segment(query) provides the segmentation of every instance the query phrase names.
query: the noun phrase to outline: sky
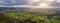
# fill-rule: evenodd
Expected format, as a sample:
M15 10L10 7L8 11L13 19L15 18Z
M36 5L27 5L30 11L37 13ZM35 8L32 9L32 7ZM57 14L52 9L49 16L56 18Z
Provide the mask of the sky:
M40 3L40 2L47 2L47 3L50 3L52 7L54 7L54 8L60 8L60 0L0 0L0 7L27 7L28 6L28 7L34 7L33 5L39 5L35 3ZM32 4L32 5L31 4Z

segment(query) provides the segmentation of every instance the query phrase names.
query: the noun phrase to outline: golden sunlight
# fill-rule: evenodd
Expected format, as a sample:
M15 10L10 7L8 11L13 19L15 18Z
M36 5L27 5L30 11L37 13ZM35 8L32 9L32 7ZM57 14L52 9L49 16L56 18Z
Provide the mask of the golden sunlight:
M43 8L47 8L51 7L49 3L41 3L36 7Z
M46 8L50 5L47 3L41 3L38 5L42 8Z
M42 7L48 6L48 4L44 3L43 3L38 4Z

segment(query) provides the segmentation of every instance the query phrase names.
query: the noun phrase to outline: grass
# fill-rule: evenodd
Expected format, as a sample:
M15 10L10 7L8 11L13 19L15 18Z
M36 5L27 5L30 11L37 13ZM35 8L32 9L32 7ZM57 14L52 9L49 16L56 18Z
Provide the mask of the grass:
M3 18L3 21L0 23L60 23L60 19L59 21L60 18L56 17L50 18L50 19L46 16L52 14L54 13L52 12L44 12L46 13L43 12L42 16L32 14L28 14L24 12L25 13L19 12L7 12L4 14L0 15L0 19ZM7 22L2 22L5 21ZM3 15L3 16L2 17L2 15Z

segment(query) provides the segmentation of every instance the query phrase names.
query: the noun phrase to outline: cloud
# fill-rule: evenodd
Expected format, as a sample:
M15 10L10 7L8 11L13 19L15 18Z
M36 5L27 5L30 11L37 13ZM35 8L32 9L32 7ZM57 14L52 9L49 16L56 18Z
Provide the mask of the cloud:
M60 3L60 0L56 0L56 1Z
M55 8L60 8L60 3L54 3L53 6Z
M27 0L27 2L33 3L31 2L37 2L41 0Z
M59 6L60 6L60 0L0 0L0 7L35 7L31 5L30 4L33 4L34 5L35 3L37 3L37 2L43 2L44 1L45 2L51 3L52 7L58 8L58 7L60 8ZM29 5L28 5L29 4Z
M23 0L1 0L0 3L0 5L9 5L7 6L12 5L23 5L29 3L27 1Z

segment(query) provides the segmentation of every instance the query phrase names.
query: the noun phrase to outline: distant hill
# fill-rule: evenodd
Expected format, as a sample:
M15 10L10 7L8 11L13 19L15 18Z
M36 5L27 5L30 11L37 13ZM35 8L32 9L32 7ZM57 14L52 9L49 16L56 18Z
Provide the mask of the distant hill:
M18 7L0 7L0 11L23 11L21 12L26 11L33 11L31 12L38 11L36 12L43 11L52 11L60 13L58 12L60 12L60 8L56 8L44 9L39 8L41 9L34 9L30 8Z
M12 7L0 7L0 11L28 11L29 8L25 8L21 7L20 8L16 7L18 8Z

